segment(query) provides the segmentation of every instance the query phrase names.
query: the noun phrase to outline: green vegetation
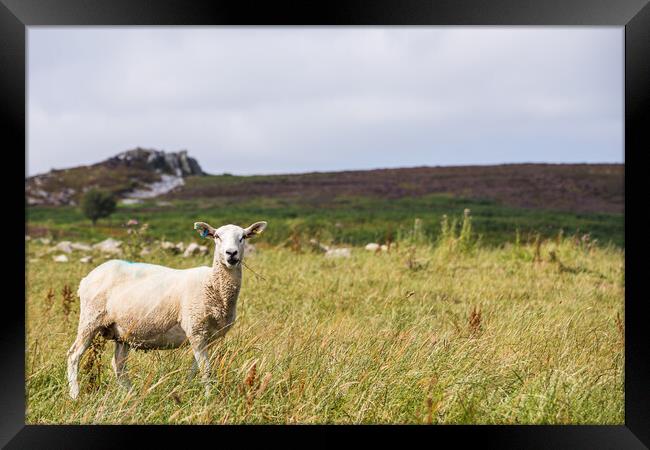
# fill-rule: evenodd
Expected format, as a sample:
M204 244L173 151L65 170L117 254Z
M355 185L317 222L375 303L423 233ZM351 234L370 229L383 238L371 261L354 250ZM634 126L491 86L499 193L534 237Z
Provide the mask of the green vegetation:
M422 234L429 240L435 240L439 236L441 216L459 217L467 207L472 211L474 232L479 234L484 245L497 246L513 240L518 232L524 242L533 242L538 233L544 238L551 238L562 230L567 235L588 235L603 245L610 243L624 247L624 223L622 214L572 213L508 207L489 201L469 200L440 195L427 195L420 197L393 199L341 196L326 201L267 197L244 200L221 198L204 198L195 201L177 200L160 207L155 200L138 205L119 206L109 222L92 228L85 220L77 207L29 207L28 214L30 234L59 238L100 240L107 236L124 237L126 233L125 222L132 218L150 224L149 232L152 237L186 241L195 237L191 225L198 220L216 224L234 223L239 224L251 223L262 218L269 221L269 227L265 233L265 241L277 245L297 235L304 239L315 237L326 243L360 245L370 242L398 241L411 227L415 217L422 219Z
M113 346L98 339L82 361L81 394L76 403L68 398L65 371L66 352L75 337L79 304L75 294L80 279L106 258L96 253L93 265L80 264L81 253L73 253L69 263L54 263L46 247L32 239L27 247L27 424L72 423L351 423L624 424L624 250L613 245L594 245L593 240L577 239L556 233L560 227L590 231L602 241L622 239L622 218L614 216L584 216L508 210L492 205L433 197L390 202L338 199L347 209L257 203L208 205L185 203L154 211L155 207L119 208L114 223L132 215L151 224L149 231L185 239L192 235L191 224L197 217L216 224L269 219L267 233L256 241L259 251L248 258L245 271L236 325L212 350L214 389L207 400L199 380L185 380L192 361L191 349L131 353L128 364L134 387L129 393L119 388L109 367ZM293 251L278 245L297 226L306 233L319 231L334 242L363 242L382 239L390 226L398 243L388 252L372 253L356 247L350 259L329 259L303 248ZM74 209L38 209L30 210L30 225L81 237L94 236ZM141 260L182 268L210 264L211 255L185 258L156 250ZM536 235L529 244L520 238L525 232L545 232L547 226L552 239ZM472 208L473 220L462 216L465 207Z
M83 212L84 216L91 220L93 226L95 225L98 219L110 216L116 210L116 201L111 193L95 189L90 189L83 195L81 203L81 211Z

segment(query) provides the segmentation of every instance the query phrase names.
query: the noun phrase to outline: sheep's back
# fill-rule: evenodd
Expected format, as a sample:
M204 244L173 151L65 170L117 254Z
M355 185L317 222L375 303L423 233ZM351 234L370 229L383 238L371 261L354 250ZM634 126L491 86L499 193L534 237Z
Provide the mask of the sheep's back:
M154 264L140 263L133 263L128 261L118 260L110 260L94 268L86 277L81 280L78 292L83 307L84 303L102 298L106 300L112 291L118 290L130 284L137 284L139 281L156 276L172 276L182 271L180 270Z

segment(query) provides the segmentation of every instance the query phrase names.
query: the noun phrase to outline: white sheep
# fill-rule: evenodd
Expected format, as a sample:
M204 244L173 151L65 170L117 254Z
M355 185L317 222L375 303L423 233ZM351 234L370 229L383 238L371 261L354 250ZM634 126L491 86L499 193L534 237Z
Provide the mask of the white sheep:
M215 251L212 267L205 266L181 270L157 265L116 260L110 260L97 267L81 280L78 291L80 299L80 316L76 340L68 351L67 372L70 396L76 398L79 392L77 377L80 358L98 332L107 339L115 340L115 353L111 362L119 384L128 388L130 383L126 374L126 358L130 348L153 349L176 348L187 342L191 345L195 359L190 376L199 368L208 393L209 364L207 346L217 338L223 336L233 324L236 314L236 304L242 280L242 262L244 255L244 240L261 233L268 223L262 221L255 223L244 229L235 225L226 225L216 229L203 221L193 224L202 236L214 239Z

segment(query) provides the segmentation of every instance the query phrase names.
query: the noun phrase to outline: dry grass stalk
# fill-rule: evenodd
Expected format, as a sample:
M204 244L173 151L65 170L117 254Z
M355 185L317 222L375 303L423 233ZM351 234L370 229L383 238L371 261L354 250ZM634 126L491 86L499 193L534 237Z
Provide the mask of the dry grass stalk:
M254 362L249 369L244 380L244 385L248 387L248 388L252 388L255 383L256 379L257 370L256 365L257 367L257 362Z
M50 287L46 295L45 302L46 309L49 311L52 307L54 303L55 294L53 289L54 288Z
M259 396L263 394L263 393L266 389L271 379L272 375L270 372L266 372L256 392L256 396Z
M98 390L101 383L101 357L107 341L98 333L93 340L89 348L84 356L84 361L82 365L82 371L87 372L88 374L88 383L86 387L87 392L94 392Z
M426 401L427 407L427 418L426 423L430 425L433 423L433 401L431 397L427 397Z
M301 253L302 251L302 245L301 241L300 234L297 230L294 230L291 235L290 238L290 243L289 247L293 252L297 253Z
M616 321L617 328L622 342L624 342L625 338L625 334L624 325L623 321L620 316L620 313L617 312Z
M64 314L67 319L71 311L71 306L74 300L71 288L68 284L65 284L62 290L62 305Z
M482 314L480 308L474 307L470 313L469 320L469 324L470 334L473 335L478 334L481 330Z
M177 405L182 405L182 402L181 398L178 393L174 392L172 392L171 395L172 398Z

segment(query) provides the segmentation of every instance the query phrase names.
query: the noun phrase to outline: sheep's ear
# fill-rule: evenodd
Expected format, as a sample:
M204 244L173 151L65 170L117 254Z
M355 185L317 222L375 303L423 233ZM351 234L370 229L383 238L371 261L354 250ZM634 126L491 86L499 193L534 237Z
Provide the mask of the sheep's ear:
M245 238L249 238L262 233L265 229L267 225L267 221L261 221L253 224L248 227L249 228L244 229L244 233L243 237Z
M216 229L204 222L195 222L194 225L194 229L198 231L201 236L201 237L205 238L206 237L215 237L216 235Z

